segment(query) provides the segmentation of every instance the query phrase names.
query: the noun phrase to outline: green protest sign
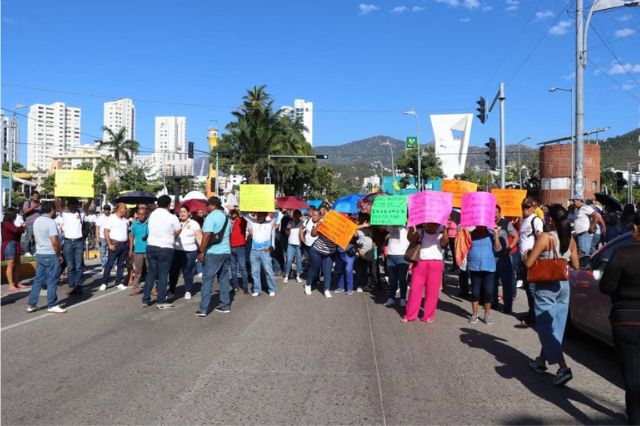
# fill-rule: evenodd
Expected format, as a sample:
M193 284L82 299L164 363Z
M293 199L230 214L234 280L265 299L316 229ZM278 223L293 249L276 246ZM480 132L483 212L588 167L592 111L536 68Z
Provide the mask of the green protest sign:
M397 196L379 196L374 199L371 211L371 225L405 225L407 221L407 195L399 195Z

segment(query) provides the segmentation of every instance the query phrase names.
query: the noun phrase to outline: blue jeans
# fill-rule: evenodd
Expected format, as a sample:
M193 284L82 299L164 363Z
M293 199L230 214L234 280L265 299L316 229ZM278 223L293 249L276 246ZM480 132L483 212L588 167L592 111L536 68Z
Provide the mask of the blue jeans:
M320 254L314 247L309 248L310 266L308 271L306 284L311 286L319 275L321 268L324 278L324 291L330 290L331 286L331 278L333 262L332 258L332 254Z
M62 248L63 254L67 267L67 279L69 288L82 287L83 279L83 259L84 241L82 240L72 241L65 239Z
M299 276L302 274L302 256L301 251L299 245L293 245L289 244L287 247L287 256L284 276L288 277L291 272L294 256L296 260L296 275Z
M60 262L55 254L36 254L36 275L31 288L28 303L28 305L33 307L37 306L40 291L44 283L47 287L47 305L49 309L57 305L57 285L60 273Z
M129 247L128 242L115 243L115 250L113 251L109 250L108 258L103 272L103 284L107 285L108 283L112 267L116 264L117 265L116 278L115 280L116 284L122 283L125 267L126 260L128 256L128 251Z
M551 364L555 364L564 360L562 349L563 337L568 316L570 289L568 281L554 281L556 282L533 283L529 283L534 299L534 309L536 320L536 328L542 347L540 357Z
M246 246L241 246L237 247L231 247L231 260L230 264L231 272L231 284L234 289L241 287L244 290L248 290L248 275L246 253ZM238 283L238 271L242 278L241 286Z
M481 299L483 303L491 303L493 298L494 278L495 272L481 271L468 271L471 279L472 292L471 299L472 302L479 302Z
M593 235L588 232L584 232L576 235L577 244L578 252L579 257L589 256L591 252L591 247Z
M201 292L201 299L199 309L200 312L207 313L213 292L213 282L215 277L219 272L220 298L220 302L218 307L225 309L230 307L229 265L231 254L205 254L203 278Z
M261 266L264 268L267 281L268 291L271 292L276 292L276 287L272 265L272 259L270 253L260 249L251 249L250 259L253 282L253 293L261 293Z
M22 254L30 253L35 255L36 246L33 241L33 222L31 223L24 223L24 233L22 236Z
M100 261L102 268L104 268L107 262L108 256L108 251L109 253L108 246L106 240L107 239L101 238L99 240Z
M598 246L602 240L602 234L600 233L594 233L593 236L591 244L590 254L594 254L598 247Z
M502 284L503 290L503 304L506 311L512 311L513 300L515 292L514 271L510 255L501 256L497 258L494 290L493 299L494 304L498 304L498 280Z
M166 303L167 280L175 250L171 248L164 248L148 245L146 253L147 257L147 272L142 299L143 303L149 303L152 289L156 280L158 291L157 303Z
M169 282L169 289L173 292L175 292L180 271L183 275L185 286L185 292L193 293L193 285L194 269L198 254L198 250L192 251L175 250L170 273Z
M338 279L337 288L344 290L345 288L345 281L346 283L346 291L349 292L353 291L353 285L354 279L353 275L354 267L356 256L350 255L346 252L340 250L338 254L338 259L339 259L336 263L336 268Z
M400 288L401 299L406 299L407 289L407 282L406 280L409 263L405 260L404 255L388 255L386 263L389 280L389 298L394 298L398 287Z

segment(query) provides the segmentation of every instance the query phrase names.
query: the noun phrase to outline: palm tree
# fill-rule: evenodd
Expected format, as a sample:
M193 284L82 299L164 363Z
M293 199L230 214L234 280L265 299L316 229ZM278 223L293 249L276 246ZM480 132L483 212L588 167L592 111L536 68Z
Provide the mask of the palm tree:
M126 138L126 128L122 127L116 132L104 125L103 129L109 138L109 140L95 140L99 148L106 148L113 152L113 156L118 164L123 159L127 164L131 164L133 160L134 155L138 154L140 146L138 142L134 140Z
M105 193L115 178L115 171L117 170L118 164L114 157L107 156L100 159L97 164L94 173L94 183L99 185L104 184L105 186Z

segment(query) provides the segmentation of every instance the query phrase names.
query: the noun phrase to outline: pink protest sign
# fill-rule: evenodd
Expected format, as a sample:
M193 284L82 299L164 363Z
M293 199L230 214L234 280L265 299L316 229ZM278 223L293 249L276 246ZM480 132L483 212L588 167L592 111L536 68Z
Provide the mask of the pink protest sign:
M431 222L446 225L447 221L452 209L453 199L453 194L439 191L431 191L427 190L409 196L408 202L409 214L408 225L413 226Z
M465 227L482 226L486 226L493 230L495 222L496 197L492 194L487 192L471 192L462 195L461 204L461 219L460 226Z

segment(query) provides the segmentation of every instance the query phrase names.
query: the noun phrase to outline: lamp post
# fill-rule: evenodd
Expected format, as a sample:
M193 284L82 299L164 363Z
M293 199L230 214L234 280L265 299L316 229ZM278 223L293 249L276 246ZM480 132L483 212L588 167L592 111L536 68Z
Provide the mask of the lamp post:
M418 173L417 186L418 192L422 190L421 166L421 153L420 149L419 126L419 118L416 108L412 108L414 109L403 112L403 114L408 115L413 115L416 120L416 145L417 151Z
M519 179L519 187L521 190L523 185L522 180L522 168L521 161L520 148L520 144L525 141L530 139L532 138L528 136L517 142L518 154L518 159Z
M574 144L573 121L574 114L573 109L574 102L573 99L573 88L568 88L552 87L547 90L552 93L554 92L561 91L566 92L570 94L570 137L571 163L570 167L571 171L570 182L570 192L573 191L574 184L575 162L575 157L576 155L575 150L576 148Z
M395 182L396 178L396 169L394 164L394 160L392 146L391 142L387 139L382 145L387 146L389 147L391 156L391 160L392 174L394 182Z

